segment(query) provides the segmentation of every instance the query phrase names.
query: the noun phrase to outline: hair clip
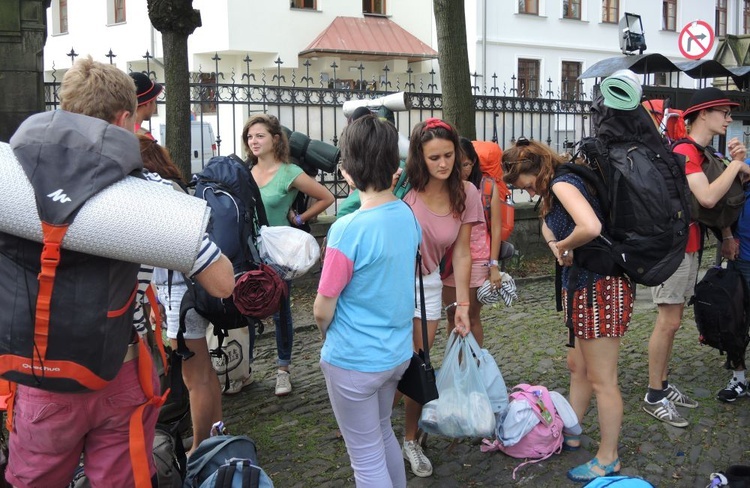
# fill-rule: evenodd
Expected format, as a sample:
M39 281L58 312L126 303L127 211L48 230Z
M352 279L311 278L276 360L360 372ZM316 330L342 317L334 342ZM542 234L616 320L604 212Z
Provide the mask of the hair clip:
M425 125L423 131L430 130L438 128L442 128L452 133L452 127L444 121L438 118L432 117L425 120Z
M524 146L528 146L530 143L529 139L524 136L520 136L517 140L515 144L515 145L519 147Z

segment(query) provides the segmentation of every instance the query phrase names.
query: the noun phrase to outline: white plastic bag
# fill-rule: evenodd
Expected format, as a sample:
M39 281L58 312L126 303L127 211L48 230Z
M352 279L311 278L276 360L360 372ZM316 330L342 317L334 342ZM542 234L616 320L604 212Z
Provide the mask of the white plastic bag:
M479 349L479 346L475 339L471 336L467 336L467 340L471 337L470 342L470 346L475 350L479 350L481 353L477 355L479 373L480 373L492 407L493 413L497 416L503 413L508 407L509 400L507 388L499 368L494 358L487 349Z
M472 340L478 354L480 350L473 337L461 338L454 330L449 338L442 365L437 375L437 385L440 397L424 406L420 422L421 428L427 432L455 438L464 437L481 437L494 434L496 421L490 400L482 380L470 343Z
M311 234L296 228L287 226L261 226L258 243L260 258L277 272L282 279L289 280L302 276L320 259L320 248L316 240Z

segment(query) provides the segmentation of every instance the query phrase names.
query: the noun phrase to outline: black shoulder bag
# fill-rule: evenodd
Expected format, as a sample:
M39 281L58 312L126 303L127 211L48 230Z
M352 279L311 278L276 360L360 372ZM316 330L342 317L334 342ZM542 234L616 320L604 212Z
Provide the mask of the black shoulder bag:
M408 368L405 372L398 384L397 388L400 392L422 405L438 398L438 394L435 371L430 362L428 340L426 313L422 270L421 265L421 253L417 249L416 261L416 265L419 275L420 307L421 311L422 336L424 351L414 352Z

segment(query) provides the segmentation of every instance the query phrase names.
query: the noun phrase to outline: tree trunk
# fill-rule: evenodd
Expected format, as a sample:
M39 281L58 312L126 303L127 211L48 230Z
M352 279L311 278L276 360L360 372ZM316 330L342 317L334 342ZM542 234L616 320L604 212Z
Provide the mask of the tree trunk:
M162 35L166 90L166 135L167 145L173 160L180 169L184 177L189 180L191 173L191 141L189 72L187 39L201 23L200 12L192 8L192 0L147 0L149 18L152 24Z
M187 35L173 32L162 32L162 38L164 57L165 82L167 87L166 96L166 141L173 160L177 165L186 181L190 180L191 170L191 136L189 71L188 64Z
M471 86L466 35L466 23L464 7L464 0L433 0L438 46L438 60L442 85L443 119L455 125L459 133L463 136L473 140L476 136L475 109Z

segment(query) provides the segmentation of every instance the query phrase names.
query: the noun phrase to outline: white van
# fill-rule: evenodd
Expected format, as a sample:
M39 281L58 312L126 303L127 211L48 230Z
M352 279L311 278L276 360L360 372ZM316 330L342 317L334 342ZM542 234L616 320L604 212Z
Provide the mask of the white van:
M216 155L217 149L216 142L213 130L209 122L191 121L191 173L196 173L200 172L210 159L212 157ZM165 124L160 124L160 132L162 144L166 145L166 128Z

